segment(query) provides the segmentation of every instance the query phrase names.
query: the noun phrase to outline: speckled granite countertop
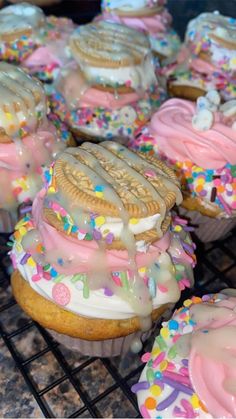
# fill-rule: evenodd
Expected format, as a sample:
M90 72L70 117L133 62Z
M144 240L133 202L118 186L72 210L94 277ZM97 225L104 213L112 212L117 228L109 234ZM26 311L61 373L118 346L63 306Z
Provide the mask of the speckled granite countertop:
M7 276L8 262L5 254L7 249L3 240L0 236L0 366L0 417L7 417L82 417L138 417L138 412L135 398L130 389L131 385L138 379L142 368L139 356L129 355L123 359L117 358L109 360L91 359L70 351L50 339L47 334L27 317L12 299L9 283ZM213 291L225 287L236 287L236 231L225 241L204 247L198 246L199 262L196 272L196 293L200 290ZM147 343L148 348L152 345L153 337ZM12 357L17 361L17 367Z

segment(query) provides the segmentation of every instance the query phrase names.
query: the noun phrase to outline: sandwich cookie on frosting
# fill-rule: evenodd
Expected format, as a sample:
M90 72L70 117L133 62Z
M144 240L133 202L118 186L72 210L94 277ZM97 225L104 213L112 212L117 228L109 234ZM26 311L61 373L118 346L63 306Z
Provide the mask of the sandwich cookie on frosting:
M45 94L42 84L37 80L32 78L22 70L10 64L4 63L0 63L0 231L5 232L12 231L16 220L16 212L18 205L29 200L33 199L42 186L42 181L40 176L43 166L49 164L55 157L57 153L63 150L66 146L66 142L61 140L60 134L55 127L47 118L47 106Z
M179 204L182 198L175 175L164 163L154 158L135 153L109 140L99 145L85 143L77 148L70 148L61 154L45 174L46 184L33 202L32 217L26 216L16 227L11 257L15 271L12 277L13 293L19 304L31 317L50 330L56 338L70 347L89 355L114 356L126 351L130 345L137 351L141 349L140 338L144 339L155 321L174 303L179 299L181 290L192 285L192 268L195 263L194 246L187 232L188 228L182 220L171 221L170 210L175 203Z
M131 144L133 148L149 152L155 152L170 163L176 172L183 186L184 199L182 205L187 211L181 210L199 227L195 231L204 242L217 239L224 235L235 225L236 205L236 101L233 100L221 105L219 94L215 91L211 91L204 97L199 97L196 103L180 99L169 99L152 118L150 124L139 133Z
M177 52L180 47L180 40L176 32L171 28L172 18L168 11L165 7L166 1L162 0L151 1L147 0L130 1L124 0L103 0L101 4L102 14L97 17L96 20L104 20L122 24L147 34L149 38L153 52L161 60L171 56Z
M173 96L193 100L212 89L217 89L224 100L236 99L236 19L220 15L217 11L213 13L203 13L189 22L186 32L184 45L177 59L178 63L170 73L168 81L168 91Z
M81 26L75 31L70 40L70 48L75 61L74 65L67 67L56 82L56 91L51 98L52 110L71 127L78 138L88 138L92 140L99 140L99 138L113 138L118 137L129 138L136 128L144 124L150 117L155 109L159 106L165 95L158 85L149 42L146 36L125 26L106 22L100 22Z
M63 68L70 60L70 55L67 46L68 39L74 28L74 24L70 19L53 17L55 16L46 17L41 9L28 3L24 2L22 3L8 6L0 10L0 60L20 64L28 69L31 74L35 75L44 81L50 81L54 79L62 66Z
M138 402L142 417L149 418L236 418L236 374L235 357L236 349L235 345L236 339L236 305L235 290L224 290L220 293L205 295L201 298L195 297L185 301L183 307L175 311L171 320L164 322L160 334L156 338L152 351L143 355L142 359L146 364L138 383L132 386L133 392L137 394Z

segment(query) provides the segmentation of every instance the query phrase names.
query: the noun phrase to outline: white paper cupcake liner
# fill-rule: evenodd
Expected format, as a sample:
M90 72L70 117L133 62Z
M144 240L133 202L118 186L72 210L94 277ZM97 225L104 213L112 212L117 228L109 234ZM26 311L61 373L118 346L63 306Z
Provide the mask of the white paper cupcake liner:
M157 319L153 324L152 328L148 331L144 333L139 331L140 332L133 333L125 337L121 337L117 338L100 341L90 341L78 338L74 338L63 334L58 333L50 329L47 329L47 332L57 341L64 346L70 350L78 352L86 356L103 357L113 357L127 354L132 347L134 340L139 339L143 342L147 340L155 331L163 320L166 320L170 318L174 305L170 305L168 309L164 312L162 316Z
M217 240L224 239L227 235L236 225L236 217L232 218L223 218L221 219L205 216L200 213L196 211L189 211L181 207L178 208L180 216L189 219L190 223L195 227L194 233L199 239L201 241L205 243Z
M12 233L16 224L17 220L17 211L10 211L12 212L2 209L0 209L0 233Z

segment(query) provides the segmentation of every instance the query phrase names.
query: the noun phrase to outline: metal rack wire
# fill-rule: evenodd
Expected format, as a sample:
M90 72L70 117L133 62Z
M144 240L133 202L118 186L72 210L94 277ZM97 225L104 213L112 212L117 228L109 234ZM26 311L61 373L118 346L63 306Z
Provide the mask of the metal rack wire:
M142 369L140 357L129 354L123 359L118 358L106 359L90 358L71 352L54 341L45 330L26 316L17 305L11 296L9 284L9 262L7 255L6 236L0 236L0 335L16 366L26 383L29 391L37 403L44 417L140 417L135 397L129 388L137 380ZM184 294L183 298L188 297L189 293L202 294L208 292L217 291L223 288L236 286L236 229L226 239L204 246L198 242L198 266L195 272L195 289ZM145 349L152 345L152 338L145 345Z

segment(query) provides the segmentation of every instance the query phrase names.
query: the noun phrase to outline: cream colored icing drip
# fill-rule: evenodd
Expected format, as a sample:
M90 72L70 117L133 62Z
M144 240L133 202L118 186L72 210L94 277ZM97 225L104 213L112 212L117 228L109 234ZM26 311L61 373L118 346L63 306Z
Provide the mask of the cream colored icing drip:
M143 92L152 86L157 84L157 79L155 74L154 61L150 51L150 46L148 38L143 34L126 26L104 21L100 21L79 27L72 35L70 41L72 54L79 65L85 76L87 82L91 85L100 85L117 87L122 86L127 86L131 87L138 92ZM91 57L95 57L94 61ZM104 64L104 60L108 61Z
M44 12L39 8L28 3L22 2L24 3L9 6L4 8L0 12L0 36L6 34L10 33L14 33L14 31L25 30L36 30L39 26L43 24L45 20Z
M127 258L129 281L129 287L117 287L111 277L111 270L108 262L109 256L103 240L95 240L96 245L86 266L88 287L92 289L108 288L117 296L131 306L134 313L142 318L141 325L145 330L150 324L150 315L153 308L152 299L148 288L140 274L136 261L137 257L136 243L134 234L129 227L130 217L119 194L121 186L109 172L114 169L127 175L127 192L133 196L133 202L137 204L137 197L133 194L129 184L133 180L147 190L152 199L159 203L160 213L156 220L155 228L162 235L160 227L167 211L164 198L145 176L137 171L143 163L138 156L135 164L135 155L126 153L123 159L116 156L105 143L103 147L85 142L81 147L74 149L68 149L58 157L60 161L65 163L64 170L69 174L71 183L76 185L76 177L83 173L88 179L95 191L97 186L103 186L104 194L104 199L110 202L117 207L122 226L120 237L127 250ZM175 277L175 271L169 255L158 251L159 255L157 265L151 260L146 267L147 273L159 286L168 289L171 300L177 301L180 292ZM69 203L64 190L60 190L53 193L49 193L41 199L48 206L48 200L53 200L60 203L75 220L76 225L92 233L89 212L93 212L93 208L87 205L83 208L80 201L75 199ZM55 241L55 245L44 253L45 263L49 263L53 266L57 266L57 259L62 256ZM36 228L44 234L44 229L41 218L41 208L34 204L33 215L36 222ZM25 251L35 255L34 235L22 243ZM73 263L79 264L83 270L84 258L79 250L74 261L71 253L71 260L65 260L65 267ZM154 175L168 188L171 182L164 173L155 171ZM147 210L143 202L140 207L143 215L147 215ZM110 171L103 168L104 161L110 167ZM55 162L54 170L58 170ZM77 239L72 238L75 244ZM47 225L49 231L51 226ZM174 185L173 190L178 186Z
M21 128L27 127L28 132L35 131L40 121L44 121L46 117L47 111L46 99L43 87L40 82L33 79L22 70L19 68L7 63L0 63L0 126L5 130L6 134L10 136L19 135L18 132Z

